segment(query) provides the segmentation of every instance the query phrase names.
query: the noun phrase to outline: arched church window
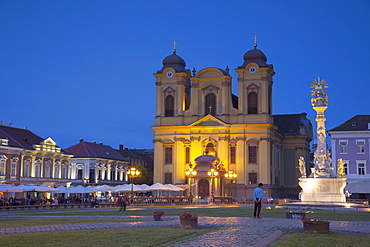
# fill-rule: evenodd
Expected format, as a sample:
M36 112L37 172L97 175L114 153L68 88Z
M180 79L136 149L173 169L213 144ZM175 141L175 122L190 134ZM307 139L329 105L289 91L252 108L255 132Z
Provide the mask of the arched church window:
M257 93L253 92L252 92L248 94L248 114L257 114L258 102L258 98Z
M205 115L210 114L215 115L216 113L216 96L212 93L210 93L206 95L205 100Z
M208 155L212 155L215 156L215 148L213 144L214 143L208 143L206 147L206 152Z
M170 117L174 116L174 97L172 95L168 95L165 99L165 117Z

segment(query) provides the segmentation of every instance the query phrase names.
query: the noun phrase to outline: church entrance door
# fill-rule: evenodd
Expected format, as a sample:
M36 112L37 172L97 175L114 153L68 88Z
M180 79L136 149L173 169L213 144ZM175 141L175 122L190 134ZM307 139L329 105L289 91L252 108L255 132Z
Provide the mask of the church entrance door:
M198 183L198 188L199 196L202 198L209 197L209 181L205 179L201 179Z

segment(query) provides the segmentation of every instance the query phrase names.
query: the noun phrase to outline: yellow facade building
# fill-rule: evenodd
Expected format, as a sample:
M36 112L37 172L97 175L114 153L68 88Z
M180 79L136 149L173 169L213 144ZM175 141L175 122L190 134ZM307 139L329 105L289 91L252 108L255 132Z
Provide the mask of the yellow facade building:
M156 81L156 111L155 124L151 127L154 132L154 182L180 184L190 183L185 173L191 163L199 171L192 181L192 191L195 196L206 198L211 195L218 196L233 195L235 200L243 200L252 197L253 190L261 181L264 185L265 197L295 197L299 191L298 182L299 172L297 168L297 161L301 155L309 161L309 144L312 138L312 126L305 113L272 116L272 100L274 68L271 64L267 64L267 59L264 53L255 45L254 49L247 51L244 55L242 65L235 69L238 76L237 80L238 96L232 94L232 78L229 73L229 69L207 68L198 71L186 69L186 63L175 51L163 60L163 67L154 74ZM206 174L204 162L201 166L197 163L209 159L209 166L218 171L218 175L213 178ZM231 170L238 175L235 179L228 180L223 175Z

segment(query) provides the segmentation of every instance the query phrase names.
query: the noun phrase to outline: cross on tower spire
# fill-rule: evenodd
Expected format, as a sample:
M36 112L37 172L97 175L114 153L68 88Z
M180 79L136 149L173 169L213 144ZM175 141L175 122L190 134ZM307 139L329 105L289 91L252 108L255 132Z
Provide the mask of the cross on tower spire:
M258 47L257 46L257 42L256 41L259 37L258 38L255 34L254 37L251 39L254 39L254 48Z
M175 40L173 43L174 46L173 53L176 53L176 45L178 45L178 42L177 44Z

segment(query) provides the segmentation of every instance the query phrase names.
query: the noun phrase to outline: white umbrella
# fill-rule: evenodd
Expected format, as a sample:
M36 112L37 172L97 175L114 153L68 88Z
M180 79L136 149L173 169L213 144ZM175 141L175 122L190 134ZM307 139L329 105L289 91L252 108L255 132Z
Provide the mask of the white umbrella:
M18 188L15 186L7 184L1 184L0 187L0 192L23 192L23 190L19 188Z
M131 192L131 190L134 191L143 191L143 188L141 186L133 184L134 185L130 184L126 184L124 185L117 186L111 191L120 192Z
M174 185L172 184L166 184L164 185L168 187L172 190L170 191L181 191L186 190L182 188Z
M16 187L20 189L21 189L26 192L59 192L59 190L55 188L49 187L45 185L38 186L36 185L20 185Z
M145 191L149 188L149 185L145 184L142 184L137 186L141 187L142 190Z
M110 191L114 190L114 188L107 185L100 185L102 186L97 186L90 189L89 191L91 192L91 191L95 192L100 191Z
M59 190L60 191L55 193L68 193L66 192L67 188L64 186L58 186L60 187L55 188Z
M171 188L168 187L160 183L156 183L152 185L147 188L148 191L171 191Z
M80 185L75 187L73 186L66 189L66 193L91 193L90 189L92 188L90 188L84 187Z

